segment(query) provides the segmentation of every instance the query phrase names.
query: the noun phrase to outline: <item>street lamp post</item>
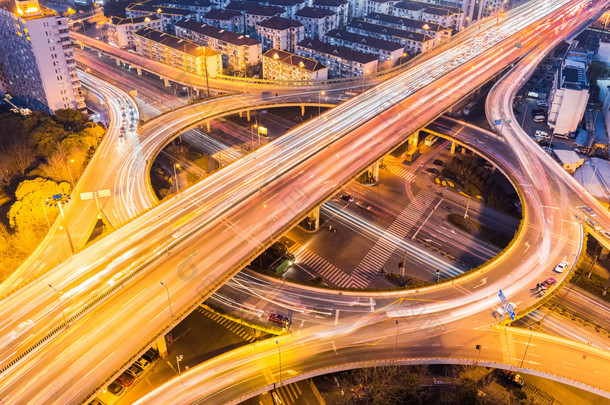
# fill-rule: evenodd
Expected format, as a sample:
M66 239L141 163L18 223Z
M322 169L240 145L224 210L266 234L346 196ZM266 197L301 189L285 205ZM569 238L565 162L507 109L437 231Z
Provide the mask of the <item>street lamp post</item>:
M180 166L177 162L173 167L175 180L176 181L177 195L180 191L179 186L179 184L178 178L176 172L176 168L180 168Z
M590 166L595 166L595 168L590 180L589 183L592 183L594 177L595 177L597 169L598 169L598 165L593 163L590 163Z
M46 199L46 204L49 206L53 206L57 205L59 209L62 218L65 224L66 233L72 255L76 252L69 232L68 226L63 210L61 202L62 198L66 201L70 201L70 196L63 194L58 194ZM46 210L45 213L46 216Z
M183 381L181 376L180 361L183 360L183 355L178 355L176 356L177 368L178 372L181 383L183 384Z
M436 284L438 284L440 280L440 269L437 269L436 271L437 281L436 279Z
M467 205L464 216L464 219L468 218L468 214L469 206L471 198L472 197L468 196L468 200Z
M530 331L530 335L527 346L526 347L521 364L520 368L523 368L524 361L532 338L532 328L533 327L529 326Z
M281 352L278 340L275 340L278 350L279 366L279 382L280 386L282 382L282 378L281 359Z
M160 285L164 287L166 290L168 301L169 307L172 323L174 323L174 317L171 302L169 290L167 286L162 282L160 282Z
M57 294L57 298L60 310L61 310L64 321L67 327L68 325L68 324L63 307L60 299L61 295L59 291L54 287L50 284L48 284L48 287L54 290Z
M41 201L41 203L45 217L46 221L48 225L48 226L50 232L51 228L50 222L48 218L48 216L46 212L45 206L43 201Z
M392 363L394 363L395 359L395 355L396 351L398 338L399 332L399 324L397 319L395 322L396 326L396 330L395 345L392 358Z
M321 100L321 95L325 95L325 91L322 91L318 93L318 114L320 117L321 113L321 104L320 106Z
M75 183L74 178L71 171L70 166L70 162L73 163L74 163L74 159L72 159L68 162L66 162L66 164L68 169L72 184L74 190L75 186Z

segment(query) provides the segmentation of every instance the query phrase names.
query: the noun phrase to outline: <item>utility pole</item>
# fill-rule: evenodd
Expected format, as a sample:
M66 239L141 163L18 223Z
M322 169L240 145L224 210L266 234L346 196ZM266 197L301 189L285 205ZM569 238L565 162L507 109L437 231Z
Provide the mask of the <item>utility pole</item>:
M405 277L404 276L404 273L406 265L407 252L405 249L404 255L402 267L401 272L401 276Z
M468 218L468 213L470 201L471 197L469 196L468 196L468 200L466 210L465 209L464 219Z
M169 290L167 286L162 282L160 282L160 285L164 287L166 289L169 306L170 313L172 322L172 325L174 322L174 317L171 302Z

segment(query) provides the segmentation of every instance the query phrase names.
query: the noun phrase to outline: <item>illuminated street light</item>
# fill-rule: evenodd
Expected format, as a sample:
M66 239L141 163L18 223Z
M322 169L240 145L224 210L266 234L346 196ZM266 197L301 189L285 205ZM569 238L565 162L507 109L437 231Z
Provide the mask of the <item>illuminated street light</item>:
M71 253L74 254L75 250L69 231L65 216L63 210L62 205L62 201L65 203L69 202L71 198L69 195L63 194L57 194L45 200L46 205L52 207L57 206L59 209L62 218L65 224L66 233L71 250ZM62 229L61 225L58 229ZM46 210L45 213L46 216Z
M48 284L48 287L54 290L57 294L57 298L59 306L60 309L65 323L67 327L68 325L68 324L60 298L61 296L60 292L54 287L50 284Z
M174 166L173 164L174 175L176 184L177 191L177 195L180 191L179 186L178 176L177 178L176 168L180 169L180 166L177 162Z
M280 386L282 382L282 378L281 361L281 352L278 340L275 340L278 350L279 366L279 382Z
M162 282L160 282L160 285L164 287L166 290L168 301L170 313L172 324L174 323L174 316L172 308L169 290L167 286Z
M318 115L322 114L321 113L321 108L320 104L321 102L320 97L321 95L325 95L325 91L322 91L318 93Z
M75 187L75 183L74 178L71 171L70 167L70 163L74 163L74 159L72 159L68 162L66 162L66 163L69 173L71 180L71 182L74 190Z

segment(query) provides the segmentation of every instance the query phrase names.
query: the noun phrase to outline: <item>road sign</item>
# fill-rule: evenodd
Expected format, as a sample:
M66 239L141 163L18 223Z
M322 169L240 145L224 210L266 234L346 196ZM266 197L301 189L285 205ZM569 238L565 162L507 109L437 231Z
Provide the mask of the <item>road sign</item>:
M502 124L502 120L501 119L497 119L493 121L493 125L495 126L500 125Z
M81 198L81 200L87 200L92 199L95 197L110 197L111 195L111 191L107 189L103 190L102 190L91 192L85 192L80 194Z
M500 289L498 295L502 303L505 304L506 302L506 298L504 294Z
M506 306L507 310L508 313L513 321L515 320L515 314L512 304L511 306L510 304Z
M512 120L511 119L508 119L504 120L504 123L507 124L511 124L512 122Z

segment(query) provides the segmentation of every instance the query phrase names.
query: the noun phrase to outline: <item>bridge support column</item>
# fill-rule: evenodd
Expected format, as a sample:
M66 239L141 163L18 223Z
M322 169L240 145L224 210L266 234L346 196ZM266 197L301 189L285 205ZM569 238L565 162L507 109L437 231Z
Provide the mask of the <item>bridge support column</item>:
M206 121L206 126L208 134L210 131L211 133L210 121L208 121L210 120Z
M242 111L238 111L240 112L238 113L240 118L243 117L243 112Z
M467 150L466 149L465 147L462 147L461 151L462 153L462 155L466 155Z
M603 247L602 248L599 257L599 259L605 260L610 252L607 248Z
M369 182L376 182L378 181L380 160L376 162L367 169L367 174Z
M450 152L452 155L455 154L456 144L453 140L451 143L451 148Z
M138 76L141 76L142 75L142 71L141 67L136 67L136 71Z
M165 88L166 87L170 87L171 85L169 79L165 78L163 79L164 83Z
M247 117L247 121L250 122L251 119L250 114L250 110L247 110L246 113Z
M309 223L312 225L312 229L316 230L319 228L320 222L320 207L318 206L306 217L309 218L311 222Z
M305 116L305 105L301 105L301 116Z
M119 66L121 65L121 62L119 58L115 58L116 65Z
M417 146L419 142L419 131L415 133L414 133L410 139L409 138L409 143L410 149Z
M98 57L102 57L102 52L101 51L97 51L97 53ZM83 49L82 47L81 49Z
M155 343L156 348L161 358L166 358L168 354L167 344L165 339L165 335L164 335L157 339Z

